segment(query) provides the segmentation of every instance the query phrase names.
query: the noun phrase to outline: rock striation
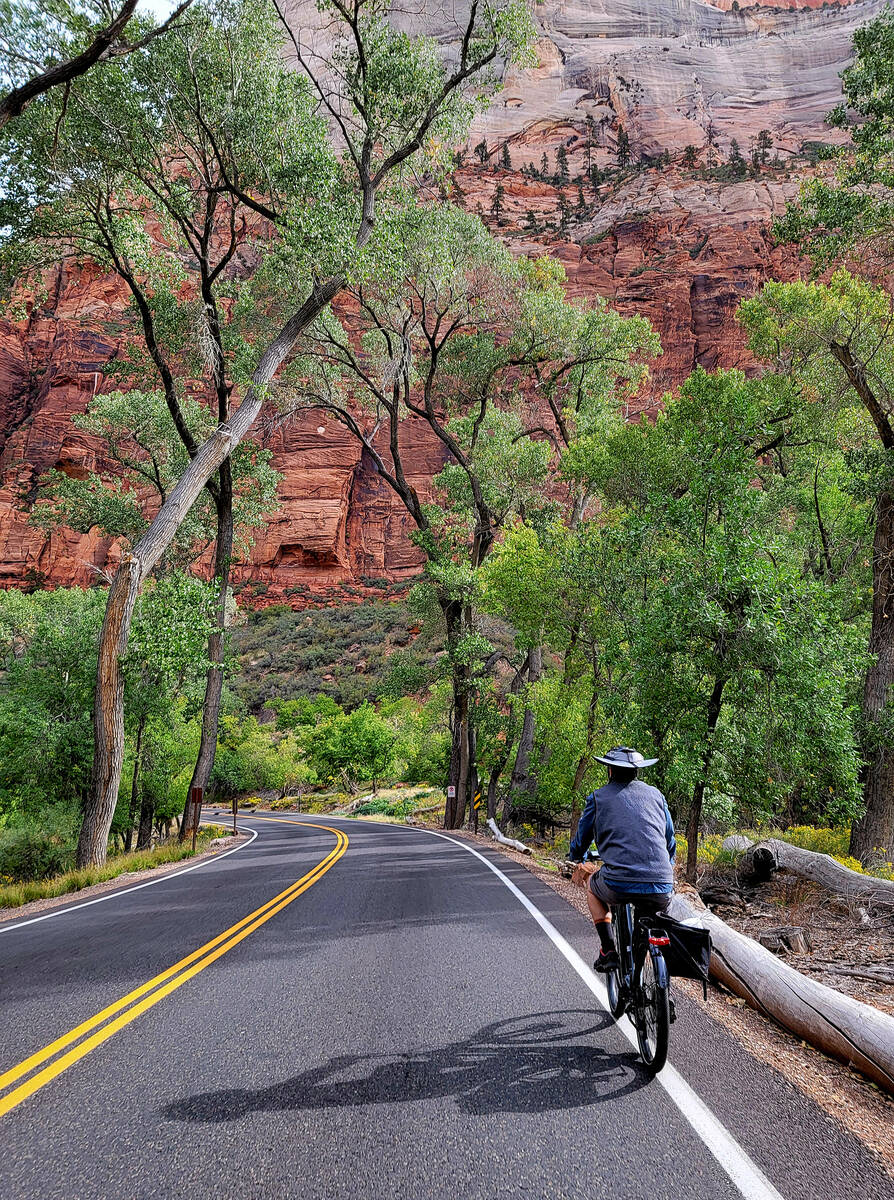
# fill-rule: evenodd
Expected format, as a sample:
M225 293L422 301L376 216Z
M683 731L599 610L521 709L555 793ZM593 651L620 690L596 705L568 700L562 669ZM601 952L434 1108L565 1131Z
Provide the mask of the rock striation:
M728 0L543 0L535 5L540 31L536 67L506 71L502 93L475 126L456 178L456 198L481 216L518 253L555 255L565 266L572 295L609 297L624 312L646 315L659 331L664 349L638 407L653 406L663 392L679 384L695 366L751 365L733 313L769 274L790 275L798 270L791 252L773 246L768 226L816 163L816 144L832 140L823 116L840 99L839 74L848 61L853 30L881 11L883 0L825 3L814 0L767 0L759 6ZM59 268L46 302L24 321L0 323L0 586L89 585L114 568L119 548L97 532L44 534L27 522L42 474L54 467L80 476L100 467L98 447L71 424L100 384L102 367L116 355L126 297L116 281L88 268ZM235 572L245 599L258 604L282 601L298 606L330 597L379 592L416 574L421 558L409 540L409 520L349 436L333 422L308 412L265 439L283 478L279 509L259 535L250 559ZM445 0L428 0L421 15L405 18L450 46L454 7ZM419 428L414 482L423 492L444 461L440 447ZM311 26L315 9L305 0L293 0L289 20ZM631 165L617 171L621 132L629 139ZM728 166L735 141L747 168Z

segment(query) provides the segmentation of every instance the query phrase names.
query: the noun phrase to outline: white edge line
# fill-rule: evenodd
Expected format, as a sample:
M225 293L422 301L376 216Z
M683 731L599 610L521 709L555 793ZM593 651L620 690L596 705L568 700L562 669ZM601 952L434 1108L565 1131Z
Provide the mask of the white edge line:
M164 874L145 882L109 892L96 898L46 913L40 916L17 922L8 922L0 923L0 935L49 919L63 916L69 913L149 887L181 876L220 860L250 845L258 837L258 831L249 829L252 836L247 841L186 868Z
M785 1200L728 1130L673 1066L668 1063L655 1079L665 1090L683 1116L745 1200ZM452 843L473 855L492 871L532 916L604 1009L609 1012L605 986L565 938L517 885L485 856L463 841L433 830L388 825L387 828L409 828L414 832L426 833ZM638 1050L635 1034L628 1024L618 1022L616 1029Z

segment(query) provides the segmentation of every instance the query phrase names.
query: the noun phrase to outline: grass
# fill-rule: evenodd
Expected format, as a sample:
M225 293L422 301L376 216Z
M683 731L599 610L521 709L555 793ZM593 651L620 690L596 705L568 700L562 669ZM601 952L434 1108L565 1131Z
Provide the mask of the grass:
M139 871L192 857L191 843L181 844L175 840L163 843L149 850L117 855L108 859L104 866L72 870L46 880L7 884L0 888L0 909L18 907L31 901L61 896L114 878L125 873ZM200 832L197 841L197 853L203 851L214 837L225 835L228 831L217 826L204 826Z

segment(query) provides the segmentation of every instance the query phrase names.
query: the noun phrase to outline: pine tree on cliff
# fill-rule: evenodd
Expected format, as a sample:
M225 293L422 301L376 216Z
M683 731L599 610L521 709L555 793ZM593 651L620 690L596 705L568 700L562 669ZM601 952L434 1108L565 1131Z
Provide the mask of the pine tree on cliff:
M477 154L482 165L487 163L489 157L489 153L487 143L485 139L482 139L474 148L476 154Z
M541 179L544 181L549 181L549 164L546 152L544 151L541 158L540 170L539 174Z
M563 187L569 183L570 179L567 152L565 146L560 144L556 151L556 170L555 181L558 186Z
M631 160L631 156L629 136L623 126L619 126L617 138L617 156L618 166L623 169L629 165Z
M504 186L501 183L497 185L490 207L490 212L500 226L504 223L502 221L505 191Z
M691 169L697 167L697 152L696 147L690 144L685 147L682 159L682 165L687 168Z
M510 170L512 166L511 156L508 142L503 145L501 160L501 164L504 169Z
M728 160L728 164L734 177L739 178L743 177L747 171L747 165L740 149L737 139L733 138L731 142Z

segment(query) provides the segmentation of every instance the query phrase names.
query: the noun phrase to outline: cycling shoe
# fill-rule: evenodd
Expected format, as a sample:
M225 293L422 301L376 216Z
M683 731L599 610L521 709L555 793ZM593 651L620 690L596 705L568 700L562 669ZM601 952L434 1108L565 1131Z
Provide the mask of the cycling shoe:
M607 973L615 971L619 968L619 958L616 951L600 952L599 956L593 964L593 969L598 973Z

